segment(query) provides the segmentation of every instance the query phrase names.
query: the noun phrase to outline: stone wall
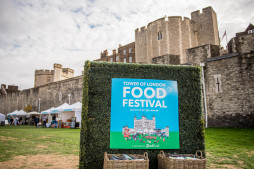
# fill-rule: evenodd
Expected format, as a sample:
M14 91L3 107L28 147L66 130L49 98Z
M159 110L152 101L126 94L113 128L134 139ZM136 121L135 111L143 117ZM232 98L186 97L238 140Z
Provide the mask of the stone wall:
M220 51L219 46L215 45L203 45L201 46L200 46L192 48L186 50L187 63L193 65L200 65L200 63L205 63L207 59L212 58L210 57L215 57L220 55Z
M37 87L20 91L15 93L0 96L0 112L4 114L6 114L16 110L24 109L28 104L32 105L33 109L33 111L38 111L39 102L39 98L41 98L40 103L40 110L42 111L50 108L59 106L64 103L68 103L69 97L68 99L68 94L71 94L70 100L70 104L72 104L78 101L82 102L82 92L83 76L78 76L76 77L56 82L51 83Z
M208 127L254 127L254 73L254 54L239 55L234 53L226 56L222 56L209 59L207 61L205 73L206 93L208 113Z
M167 55L169 54L153 58L152 61L153 64L164 64L175 65L179 65L180 63L180 56L178 55Z

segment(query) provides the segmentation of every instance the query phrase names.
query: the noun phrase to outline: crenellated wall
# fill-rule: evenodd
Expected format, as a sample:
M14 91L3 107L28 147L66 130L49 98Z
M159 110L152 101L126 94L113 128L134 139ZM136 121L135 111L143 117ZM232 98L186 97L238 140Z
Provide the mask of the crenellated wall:
M136 54L137 62L142 63L152 63L152 58L168 54L176 55L180 55L180 62L185 64L186 60L185 49L189 48L197 44L195 37L193 22L188 18L184 17L184 18L176 16L177 17L172 17L162 18L148 24L147 27L143 27L135 30ZM158 33L162 33L162 38L158 40Z
M208 44L219 45L219 36L218 31L217 18L216 14L211 7L207 7L202 10L202 14L200 11L192 12L191 16L191 20L186 17L176 16L161 18L148 24L147 27L142 27L135 30L135 39L136 45L135 49L136 57L136 61L139 63L152 63L152 58L168 54L175 55L180 55L180 63L183 64L187 62L186 53L185 54L186 49L194 47L201 45Z
M191 13L191 18L195 23L195 31L196 31L198 36L197 37L198 42L197 46L203 45L206 44L218 45L220 44L219 39L218 25L217 20L217 16L212 7L209 7L202 9L202 13L201 14L199 10Z
M35 72L35 76L34 87L36 87L47 84L53 82L64 80L70 78L72 78L74 75L74 70L69 68L62 68L62 65L60 64L54 64L54 70L36 70Z
M56 82L53 82L48 84L33 88L20 91L15 93L4 95L0 95L0 112L6 114L16 110L24 109L28 104L32 105L33 111L39 111L39 98L41 99L40 102L40 110L42 111L50 108L59 106L64 103L68 103L69 99L68 94L70 94L70 104L72 104L78 101L82 102L82 92L83 76L78 76L76 77Z

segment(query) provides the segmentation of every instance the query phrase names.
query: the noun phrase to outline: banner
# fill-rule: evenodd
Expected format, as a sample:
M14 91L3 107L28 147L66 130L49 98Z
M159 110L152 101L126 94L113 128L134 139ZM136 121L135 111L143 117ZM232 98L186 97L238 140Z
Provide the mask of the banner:
M178 108L178 95L177 82L178 81L145 79L134 79L112 78L111 101L111 111L110 134L110 148L113 149L179 149L179 131Z

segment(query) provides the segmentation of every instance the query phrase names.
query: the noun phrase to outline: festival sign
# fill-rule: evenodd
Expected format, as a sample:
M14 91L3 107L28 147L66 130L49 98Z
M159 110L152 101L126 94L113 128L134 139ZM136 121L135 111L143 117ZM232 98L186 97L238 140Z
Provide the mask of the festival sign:
M177 82L178 81L145 79L136 79L112 78L111 101L111 112L110 135L110 148L113 149L179 149L179 131L178 108L178 95Z

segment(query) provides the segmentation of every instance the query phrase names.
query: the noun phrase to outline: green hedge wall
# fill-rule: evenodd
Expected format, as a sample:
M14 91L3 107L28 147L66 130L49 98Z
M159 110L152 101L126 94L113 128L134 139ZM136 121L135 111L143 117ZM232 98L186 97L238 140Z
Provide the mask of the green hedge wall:
M201 150L204 152L205 147L204 142L204 126L202 118L201 80L201 70L199 67L191 66L177 66L145 64L110 63L104 62L94 62L86 61L84 68L83 95L82 120L82 124L80 136L80 160L79 167L87 169L98 169L103 168L104 152L111 153L144 154L143 153L148 151L150 162L150 169L157 169L157 155L160 150L113 149L109 149L110 139L110 124L111 102L111 84L112 78L125 78L148 79L175 80L178 82L179 112L180 150L164 150L164 152L193 153L197 150Z

